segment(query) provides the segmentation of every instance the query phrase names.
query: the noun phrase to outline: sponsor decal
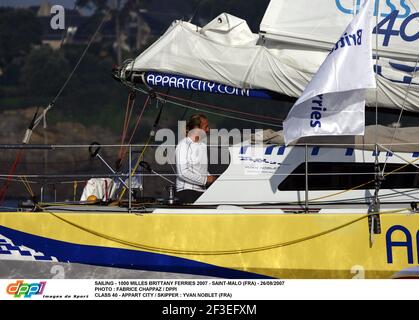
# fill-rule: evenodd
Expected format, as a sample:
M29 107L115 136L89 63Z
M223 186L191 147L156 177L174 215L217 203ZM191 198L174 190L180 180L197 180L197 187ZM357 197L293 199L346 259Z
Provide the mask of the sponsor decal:
M405 253L405 261L400 261L407 264L414 264L415 262L419 264L419 229L416 233L416 235L412 234L407 228L401 225L393 225L387 230L386 235L387 264L393 264L393 255L396 250ZM416 253L415 250L415 242L416 244ZM398 236L398 240L394 239ZM415 257L415 252L416 254L416 260Z
M147 85L154 87L160 87L181 89L212 93L239 96L269 99L274 98L276 94L267 90L249 89L244 89L230 86L209 81L198 79L175 75L155 73L156 72L147 72L144 79Z
M385 3L381 0L381 8L379 16L382 17L386 17L396 10L397 10L401 13L397 17L401 19L409 16L412 10L409 5L409 0L386 0ZM353 9L354 5L353 0L335 0L336 8L341 12L348 15L353 15L354 11ZM377 16L378 12L378 7L380 3L380 0L375 0L373 16ZM361 0L356 0L356 7L358 12L361 5Z

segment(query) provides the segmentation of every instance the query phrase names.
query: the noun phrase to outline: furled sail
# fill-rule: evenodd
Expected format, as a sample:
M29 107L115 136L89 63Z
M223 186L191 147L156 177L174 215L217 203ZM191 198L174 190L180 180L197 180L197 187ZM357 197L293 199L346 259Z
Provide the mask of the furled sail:
M187 22L179 21L174 22L160 39L124 68L126 73L152 71L207 80L237 88L250 89L265 89L292 97L299 97L310 80L327 56L352 16L348 14L339 16L339 6L349 7L343 0L314 2L310 0L293 1L279 0L272 0L261 24L261 32L259 36L252 33L244 20L225 13L220 15L202 28ZM379 41L391 44L389 48L380 48L377 66L378 106L398 109L402 107L410 111L419 111L419 79L414 77L419 71L416 61L419 50L419 33L417 13L413 5L407 9L402 5L396 17L392 6L380 8ZM367 105L374 106L376 100L375 91L371 90L367 94ZM305 20L301 27L287 25L292 15L295 23L299 20ZM399 28L400 39L395 39L395 28ZM411 0L415 7L419 7L419 0ZM315 34L303 33L312 29ZM320 25L320 20L324 20L325 26ZM390 15L380 17L391 10ZM299 12L287 13L290 9ZM316 10L309 9L316 4ZM305 11L301 9L306 2ZM334 28L333 34L328 32Z

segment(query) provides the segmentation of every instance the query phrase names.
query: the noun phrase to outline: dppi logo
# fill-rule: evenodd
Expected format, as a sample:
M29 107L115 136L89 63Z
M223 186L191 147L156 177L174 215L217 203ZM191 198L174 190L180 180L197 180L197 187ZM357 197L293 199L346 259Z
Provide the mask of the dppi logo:
M405 18L409 16L411 12L411 10L408 4L406 4L406 0L385 0L386 6L382 10L380 16L382 17L386 17L391 14L392 11L398 10L399 12L398 18ZM353 15L354 12L353 7L353 0L335 0L336 5L339 10L343 13ZM374 16L377 16L377 12L379 4L379 0L375 0L375 5ZM358 10L361 4L361 0L356 0L356 6Z
M64 30L65 28L65 10L63 6L61 5L55 5L51 7L50 14L54 14L55 15L51 18L50 25L53 30Z
M21 280L19 280L14 283L9 284L6 290L7 294L14 295L15 298L19 298L23 296L25 298L31 298L33 294L34 295L42 295L45 288L46 282L33 283L29 284L30 283L25 283Z

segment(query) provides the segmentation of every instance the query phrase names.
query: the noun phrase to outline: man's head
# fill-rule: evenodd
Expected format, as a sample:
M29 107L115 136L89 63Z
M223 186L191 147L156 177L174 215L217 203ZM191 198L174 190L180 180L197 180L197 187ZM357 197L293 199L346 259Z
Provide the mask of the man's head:
M204 134L208 134L209 132L209 128L208 121L207 117L203 114L198 114L191 116L186 125L187 132L189 132L193 130L194 129L200 129L206 133Z

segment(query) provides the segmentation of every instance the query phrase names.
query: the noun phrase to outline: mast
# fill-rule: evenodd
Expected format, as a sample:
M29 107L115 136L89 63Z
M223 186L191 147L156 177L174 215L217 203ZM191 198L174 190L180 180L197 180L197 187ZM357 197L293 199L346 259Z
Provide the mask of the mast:
M378 194L379 192L381 182L380 179L380 171L379 162L378 155L379 157L378 142L378 86L375 89L375 161L374 166L375 170L375 188L373 204L372 211L375 212L379 212L380 208L380 202ZM378 31L375 37L375 50L376 66L378 65ZM377 0L375 5L377 6L376 23L376 29L378 25L378 18L379 12L380 2L381 1ZM378 77L378 68L376 67L375 74L376 82Z
M379 211L380 213L380 205L379 192L381 184L383 177L382 173L380 169L379 157L378 140L378 86L376 86L375 91L375 148L374 146L375 153L374 170L375 174L374 181L374 196L371 204L370 205L369 212L374 214L368 217L369 228L370 232L370 248L373 244L373 234L381 234ZM375 40L375 56L376 62L375 75L376 83L378 80L378 58L379 60L378 51L378 32L376 32ZM380 0L376 0L375 4L376 8L376 29L378 29L378 18L380 10ZM368 1L374 1L372 0L365 0Z

